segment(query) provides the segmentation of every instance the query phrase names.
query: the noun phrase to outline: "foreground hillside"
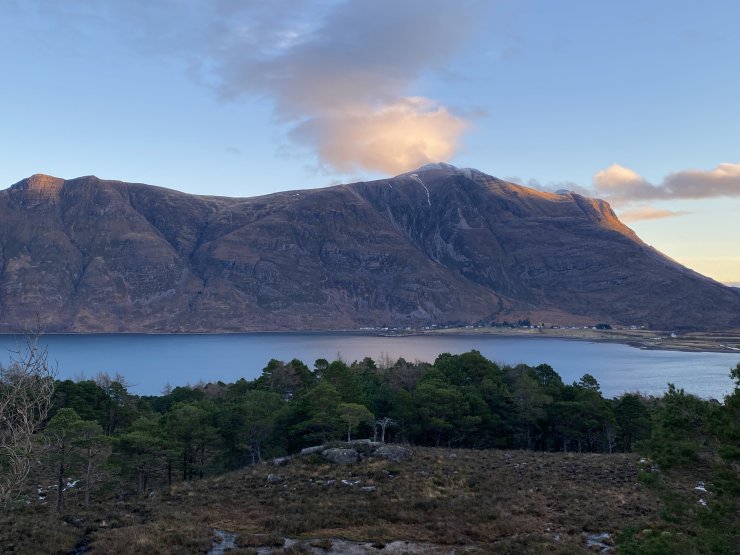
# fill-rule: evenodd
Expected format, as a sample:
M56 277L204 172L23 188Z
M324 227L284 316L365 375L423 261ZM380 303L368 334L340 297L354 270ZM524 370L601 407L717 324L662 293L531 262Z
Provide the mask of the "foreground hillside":
M424 544L429 553L449 553L456 545L459 553L546 551L565 553L587 552L587 537L608 532L613 537L622 527L651 528L658 518L659 498L638 481L638 457L631 455L562 454L513 451L481 451L416 448L413 460L400 462L369 459L351 466L336 466L322 461L320 456L293 461L281 468L266 464L192 484L180 484L138 503L112 504L101 510L75 517L79 522L54 521L37 539L59 538L62 553L69 552L86 532L91 553L205 553L214 541L214 528L237 534L238 547L281 547L286 539L311 539L314 547L329 546L329 539L339 538L386 545L396 540ZM20 539L24 523L14 524L14 531ZM18 553L30 553L33 546L19 547ZM49 509L39 508L37 519ZM236 553L254 553L245 549Z
M207 553L224 532L234 539L234 554L279 553L408 553L442 554L457 553L590 553L602 551L632 553L659 553L696 552L697 519L710 514L702 503L716 494L696 490L696 475L684 473L663 477L635 455L455 450L416 447L412 460L396 462L369 457L351 466L326 463L319 454L301 458L279 467L267 463L207 480L179 484L157 491L146 499L100 504L93 510L82 508L80 492L69 491L69 508L58 518L44 504L0 515L0 553L177 554ZM658 480L669 482L672 488L666 496L651 484Z
M22 330L35 323L38 314L47 332L216 331L299 329L351 329L366 326L419 326L432 324L527 320L557 324L606 322L666 329L740 327L740 295L734 290L688 270L649 247L619 221L606 203L572 193L550 194L507 183L474 170L434 164L390 179L243 199L195 196L156 187L85 177L67 180L37 174L0 192L0 331Z

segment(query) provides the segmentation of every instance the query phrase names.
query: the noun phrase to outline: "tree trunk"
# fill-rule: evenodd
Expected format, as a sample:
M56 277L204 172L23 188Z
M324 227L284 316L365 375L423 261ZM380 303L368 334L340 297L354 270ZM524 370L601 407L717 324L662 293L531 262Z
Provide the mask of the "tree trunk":
M92 473L92 455L88 449L88 457L85 482L84 500L84 504L86 507L89 506L90 502L91 477Z
M58 472L57 481L56 513L60 513L63 503L63 496L64 486L63 479L65 467L64 464L64 457L63 455L60 463Z
M632 435L630 434L625 434L625 438L624 449L625 452L631 452L632 450Z
M114 414L113 403L109 396L106 406L106 435L111 436L113 432L114 424Z
M144 473L143 469L139 469L137 477L137 495L140 496L143 494L144 486Z

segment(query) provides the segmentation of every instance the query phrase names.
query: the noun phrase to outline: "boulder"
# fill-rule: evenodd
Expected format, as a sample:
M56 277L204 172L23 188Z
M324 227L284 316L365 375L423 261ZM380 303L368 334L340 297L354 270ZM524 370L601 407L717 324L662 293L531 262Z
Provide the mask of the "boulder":
M387 444L380 447L373 452L373 455L382 458L396 462L412 458L413 454L412 450L408 448L397 445L387 445Z
M358 439L347 442L347 445L354 446L367 446L373 450L378 448L384 445L384 444L380 442L376 442L369 439Z
M359 453L353 449L331 448L323 451L322 454L327 461L336 464L350 464L358 462L360 458Z
M317 445L319 446L313 446L305 448L300 451L300 455L303 456L315 453L319 453L324 451L325 449L326 451L326 446L322 445Z

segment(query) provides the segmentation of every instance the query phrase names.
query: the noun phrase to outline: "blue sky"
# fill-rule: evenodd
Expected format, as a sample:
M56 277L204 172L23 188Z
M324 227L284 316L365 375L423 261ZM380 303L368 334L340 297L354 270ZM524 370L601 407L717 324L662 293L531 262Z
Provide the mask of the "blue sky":
M681 262L720 281L740 283L740 242L733 228L740 205L740 74L738 70L740 3L728 1L437 0L162 0L156 1L0 0L0 188L38 172L67 178L92 174L103 178L150 183L194 193L245 196L393 175L430 161L446 161L541 189L569 188L609 200L619 215L647 242Z

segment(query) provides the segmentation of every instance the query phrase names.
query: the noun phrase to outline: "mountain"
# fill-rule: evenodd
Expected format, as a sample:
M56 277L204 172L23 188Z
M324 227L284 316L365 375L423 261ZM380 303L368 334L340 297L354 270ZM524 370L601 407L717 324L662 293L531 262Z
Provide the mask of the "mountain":
M644 243L619 221L606 202L568 192L544 193L496 179L478 171L436 163L389 179L246 198L197 196L149 185L103 180L91 176L68 180L36 174L0 192L0 332L16 331L40 321L44 331L86 332L288 330L353 329L372 326L409 326L523 319L558 324L605 322L666 328L722 328L740 326L740 294L678 264Z

